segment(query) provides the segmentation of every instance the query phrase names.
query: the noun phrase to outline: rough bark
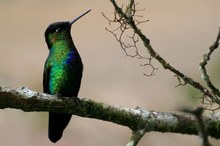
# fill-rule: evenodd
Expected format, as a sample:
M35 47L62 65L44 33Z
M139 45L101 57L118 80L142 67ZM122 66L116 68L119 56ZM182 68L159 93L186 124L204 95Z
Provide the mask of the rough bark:
M58 97L43 93L32 91L27 88L23 87L16 90L6 87L0 87L0 109L11 108L18 109L22 110L26 112L53 112L68 113L79 116L88 118L92 118L110 122L129 127L134 133L138 133L140 135L144 135L144 133L153 131L162 132L169 132L185 134L190 134L197 135L197 122L194 117L194 116L190 114L177 112L178 113L171 113L151 111L138 107L134 109L130 108L120 107L110 105L103 103L97 102L90 99L85 98L81 99L77 97L72 98L64 97ZM204 115L204 123L206 124L207 130L209 135L215 138L220 138L220 113L215 113L213 114L208 114Z

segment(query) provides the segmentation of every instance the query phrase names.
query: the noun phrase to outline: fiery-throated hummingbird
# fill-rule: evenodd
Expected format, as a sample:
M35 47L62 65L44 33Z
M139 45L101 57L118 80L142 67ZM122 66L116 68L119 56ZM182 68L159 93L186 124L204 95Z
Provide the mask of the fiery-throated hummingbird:
M43 88L45 93L62 96L69 97L77 96L80 88L83 68L83 64L82 63L81 58L73 42L71 35L71 27L73 23L86 14L91 10L88 11L79 16L72 21L60 22L56 22L49 25L45 32L45 38L47 45L49 49L49 54L44 66L43 83ZM55 143L61 138L64 130L68 124L71 118L72 114L55 113L49 112L49 122L48 135L50 140Z

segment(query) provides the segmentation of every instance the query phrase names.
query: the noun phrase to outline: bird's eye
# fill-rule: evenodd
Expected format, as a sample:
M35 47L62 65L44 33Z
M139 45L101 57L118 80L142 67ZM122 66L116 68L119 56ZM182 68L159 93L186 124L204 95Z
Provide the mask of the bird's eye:
M61 28L58 28L54 31L56 32L60 32L61 30Z

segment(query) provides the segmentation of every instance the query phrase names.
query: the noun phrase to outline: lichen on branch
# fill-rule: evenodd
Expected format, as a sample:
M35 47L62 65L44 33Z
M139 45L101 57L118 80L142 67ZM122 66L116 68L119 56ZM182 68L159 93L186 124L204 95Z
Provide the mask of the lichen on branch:
M28 88L23 87L16 90L6 87L0 87L0 109L12 108L16 109L20 109L26 112L52 112L67 113L87 118L92 118L110 122L124 126L129 127L133 131L140 132L140 131L144 133L153 131L162 132L170 132L186 134L190 134L197 135L196 121L193 116L188 114L178 113L170 113L151 111L141 108L129 108L117 106L109 105L105 103L96 102L90 99L84 98L81 99L76 97L71 98L65 97L58 97L55 95L51 95L43 93L39 93L28 89ZM206 123L208 132L211 136L216 138L220 138L220 130L219 126L220 116L219 114L211 114L204 116L204 122Z

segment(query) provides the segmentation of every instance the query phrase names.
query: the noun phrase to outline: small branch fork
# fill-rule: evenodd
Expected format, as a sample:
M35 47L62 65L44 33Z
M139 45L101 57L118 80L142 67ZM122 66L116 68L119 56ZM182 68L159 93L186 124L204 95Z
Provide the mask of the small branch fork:
M122 17L116 12L114 12L114 17L113 19L109 19L104 13L102 13L105 19L106 18L108 21L110 27L112 24L116 24L117 25L116 28L112 29L110 29L106 27L105 29L112 34L119 43L126 56L139 59L141 60L145 60L145 63L140 65L142 66L140 67L150 67L151 69L152 70L148 73L144 73L145 76L151 76L155 75L155 70L159 69L157 68L152 65L152 61L153 57L148 53L149 57L146 57L142 54L141 54L138 46L139 38L135 32L131 32L131 27L127 22L127 20L123 17ZM140 21L134 18L139 18L143 16L137 15L136 16L136 12L145 10L143 9L137 10L135 6L139 4L134 4L134 0L133 2L132 0L128 6L126 6L125 12L129 17L133 18L136 25L140 25L141 24L149 21L150 20L146 20Z
M147 132L146 129L142 129L142 130L133 131L132 134L131 138L127 145L125 146L136 146L140 140L145 134Z
M207 86L211 89L212 93L219 99L220 95L220 93L219 89L215 87L211 81L207 71L206 66L207 65L209 60L210 60L212 53L219 47L220 33L220 25L219 27L219 31L216 39L212 46L210 46L208 51L207 53L203 55L203 59L200 63L200 65L199 63L202 74L202 79L206 82ZM215 103L215 101L213 101L212 97L210 103Z

